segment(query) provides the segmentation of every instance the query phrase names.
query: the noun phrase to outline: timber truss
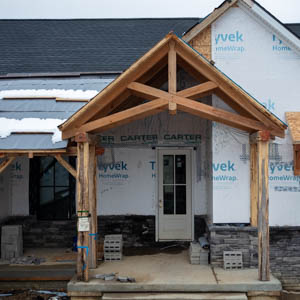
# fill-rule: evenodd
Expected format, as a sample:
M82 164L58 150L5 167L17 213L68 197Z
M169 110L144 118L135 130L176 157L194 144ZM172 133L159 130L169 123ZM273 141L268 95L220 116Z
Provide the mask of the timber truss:
M172 33L170 33L101 92L63 124L60 127L64 139L71 138L81 133L99 133L118 126L153 115L166 110L173 116L178 110L252 133L259 131L268 131L273 136L284 137L286 125L278 119L246 92L215 67L213 63L208 61L182 40ZM196 79L199 84L183 90L177 91L177 72L180 67ZM196 99L213 94L217 95L221 99L231 108L233 112L228 111L202 103ZM160 89L164 82L168 82L168 92Z
M278 119L241 88L215 67L213 63L208 61L174 34L170 33L121 75L64 123L60 127L64 139L70 139L77 144L77 165L76 176L78 233L77 280L89 281L89 269L97 267L96 252L96 242L92 237L97 237L96 156L96 136L92 133L99 133L167 110L171 115L176 114L178 110L249 132L251 145L251 156L250 160L251 168L251 226L257 226L258 234L258 252L259 280L268 281L270 277L269 266L269 229L268 216L269 212L268 177L268 153L270 136L284 137L287 126ZM177 71L180 67L197 80L198 84L192 87L179 91L177 87ZM218 95L232 110L228 111L205 104L196 100L202 97L213 94ZM90 228L80 226L81 220L89 220ZM169 83L166 91L160 88L165 82Z

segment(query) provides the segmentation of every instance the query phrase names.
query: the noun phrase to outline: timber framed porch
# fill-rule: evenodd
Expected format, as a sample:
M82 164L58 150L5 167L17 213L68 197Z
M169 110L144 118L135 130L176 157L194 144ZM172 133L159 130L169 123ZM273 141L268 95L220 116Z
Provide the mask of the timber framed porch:
M128 69L59 127L62 132L63 139L68 139L72 148L54 152L48 151L1 151L1 156L6 158L0 167L0 171L4 170L13 160L17 155L26 155L30 157L37 155L52 155L76 178L77 200L77 214L78 220L86 220L89 226L78 230L77 280L88 282L92 274L92 270L97 268L96 254L97 250L97 203L96 180L96 157L103 153L103 149L98 148L98 135L106 130L132 122L167 110L171 116L180 111L242 130L249 133L251 148L250 162L251 166L251 196L249 206L251 202L251 226L257 226L258 234L258 280L263 281L270 281L269 259L268 186L268 150L269 140L275 137L284 137L287 126L273 115L262 105L215 67L213 62L208 61L200 54L175 35L170 33ZM199 83L187 89L179 90L177 82L177 72L181 68ZM216 95L226 103L230 110L226 110L214 107L201 102L201 97ZM77 155L77 166L76 170L63 160L62 155ZM197 284L201 285L201 281L197 278ZM162 87L167 81L167 88ZM97 200L101 203L101 197Z

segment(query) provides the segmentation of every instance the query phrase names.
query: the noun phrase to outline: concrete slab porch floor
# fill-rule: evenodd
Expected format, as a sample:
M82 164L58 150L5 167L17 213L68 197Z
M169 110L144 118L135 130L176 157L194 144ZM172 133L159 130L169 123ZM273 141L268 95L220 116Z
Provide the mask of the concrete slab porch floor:
M68 284L68 292L70 296L81 295L100 295L103 293L116 293L167 292L171 293L178 292L190 293L225 292L234 292L245 293L255 291L279 292L282 288L279 280L272 276L270 282L262 282L258 280L258 269L250 269L227 271L220 268L212 268L211 266L199 265L192 265L189 263L188 252L186 249L180 253L172 254L161 253L153 255L129 256L123 256L123 261L109 262L104 262L96 269L90 271L90 282L76 282L75 276ZM111 281L106 281L94 278L96 274L106 274L109 273L116 273L120 276L135 277L136 283L121 283L115 280Z

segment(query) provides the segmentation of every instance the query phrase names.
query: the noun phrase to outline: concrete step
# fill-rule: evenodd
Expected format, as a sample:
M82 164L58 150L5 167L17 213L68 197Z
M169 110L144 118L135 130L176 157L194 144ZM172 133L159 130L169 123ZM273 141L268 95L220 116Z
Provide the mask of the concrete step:
M103 300L246 300L248 299L245 293L104 293L102 299Z

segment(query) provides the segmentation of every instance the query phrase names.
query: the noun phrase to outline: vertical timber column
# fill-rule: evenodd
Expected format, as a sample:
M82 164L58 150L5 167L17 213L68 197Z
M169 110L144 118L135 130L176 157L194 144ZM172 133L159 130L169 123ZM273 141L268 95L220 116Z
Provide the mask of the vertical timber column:
M91 232L92 228L94 228L91 223L94 223L94 214L98 215L95 209L96 205L95 201L96 195L94 188L94 176L95 152L94 139L86 133L81 133L75 136L75 140L77 143L77 201L78 231L78 238L77 245L78 249L77 262L77 279L81 281L89 281L89 255L96 255L96 251L91 247L90 242L94 237L91 233L97 233L97 231ZM90 261L96 261L94 258Z
M88 273L88 260L89 232L81 228L81 225L83 218L89 218L89 210L87 176L87 171L88 167L86 164L88 161L87 152L88 148L88 144L83 142L77 142L77 182L76 186L77 190L77 211L78 223L77 227L78 233L77 248L78 246L77 263L77 279L81 281L88 281L89 278Z
M251 136L250 138L250 210L251 216L250 218L251 226L256 227L257 227L257 216L258 210L257 212L258 204L258 200L257 202L258 196L258 175L257 170L258 172L257 163L257 142L256 140L252 140Z
M169 42L168 62L168 92L171 94L176 94L177 90L177 63L175 47L175 43L173 40ZM177 112L177 106L175 102L171 101L169 101L169 114L174 116Z
M89 263L89 268L93 269L97 268L97 239L98 235L97 224L97 212L96 183L96 160L95 145L90 144L89 147L89 203L91 220L90 225L90 233L89 246L90 250Z
M269 164L269 145L270 133L266 131L260 131L257 135L257 154L258 176L258 252L259 281L270 281L269 250L269 176L268 172Z

